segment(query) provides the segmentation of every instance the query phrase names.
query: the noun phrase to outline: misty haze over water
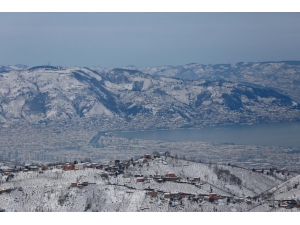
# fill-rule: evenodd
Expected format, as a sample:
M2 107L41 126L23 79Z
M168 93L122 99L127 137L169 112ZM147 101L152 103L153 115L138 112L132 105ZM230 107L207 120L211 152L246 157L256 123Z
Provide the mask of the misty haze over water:
M300 147L300 122L284 122L282 123L259 124L249 125L232 125L209 127L201 129L191 129L189 128L185 129L163 130L144 131L116 132L119 137L130 138L150 140L175 141L185 142L186 141L198 141L207 142L224 143L248 145L260 145L281 146Z

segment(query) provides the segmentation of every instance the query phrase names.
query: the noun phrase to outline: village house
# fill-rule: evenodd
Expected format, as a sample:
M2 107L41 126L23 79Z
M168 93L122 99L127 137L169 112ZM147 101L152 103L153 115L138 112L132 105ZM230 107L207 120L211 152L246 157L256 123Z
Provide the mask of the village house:
M171 192L170 195L171 198L178 198L179 197L179 193L177 192Z
M77 187L77 183L71 183L71 187Z
M164 176L167 177L171 177L169 178L173 177L172 178L176 177L175 173L171 172L169 172Z
M103 165L102 164L98 164L96 167L96 169L103 169Z
M209 195L209 199L218 200L218 197L216 193L210 193Z
M31 166L33 165L30 163L25 163L25 165L24 165L26 169L29 169L30 165Z
M164 193L164 198L165 198L169 199L171 196L171 194L169 193Z
M282 203L280 203L279 207L282 208L287 208L288 206L288 204L284 202Z
M92 168L92 164L90 163L84 163L84 167L88 168Z
M196 182L200 182L200 177L194 177L193 181L194 180Z
M82 170L84 167L82 163L77 163L79 164L74 164L74 169L77 170Z
M0 192L1 194L5 193L9 193L13 190L11 189L2 189Z
M175 175L175 173L171 172L169 172L165 175L164 180L169 181L176 181L180 179L180 178Z
M39 171L39 167L35 166L31 166L28 168L32 171Z
M87 162L83 162L85 163L82 163L83 167L83 169L87 168L87 166L88 166L92 163Z
M137 177L136 180L136 182L144 182L144 177Z
M43 164L42 169L43 171L48 170L48 166L44 165Z
M158 174L154 175L153 174L153 179L162 179L164 177L162 175Z
M88 167L91 168L95 168L99 165L96 163L90 163L92 164Z
M251 203L252 205L252 201L250 199L246 199L246 204L250 205Z
M180 198L185 198L186 196L186 194L184 193L179 193Z
M75 165L73 164L68 163L64 164L64 169L67 170L74 170L75 169Z
M164 180L164 176L163 176L159 174L158 174L156 175L155 175L151 178L154 178L152 179L159 183L163 182Z

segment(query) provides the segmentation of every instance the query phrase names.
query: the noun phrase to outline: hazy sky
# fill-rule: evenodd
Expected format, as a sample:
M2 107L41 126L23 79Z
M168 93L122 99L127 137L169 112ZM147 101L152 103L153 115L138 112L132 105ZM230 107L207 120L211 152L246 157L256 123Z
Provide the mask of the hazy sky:
M128 65L143 66L174 65L181 65L194 62L204 64L271 61L290 60L300 60L300 13L0 13L0 65L6 65L23 64L33 66L46 64L66 66L87 66L120 67Z

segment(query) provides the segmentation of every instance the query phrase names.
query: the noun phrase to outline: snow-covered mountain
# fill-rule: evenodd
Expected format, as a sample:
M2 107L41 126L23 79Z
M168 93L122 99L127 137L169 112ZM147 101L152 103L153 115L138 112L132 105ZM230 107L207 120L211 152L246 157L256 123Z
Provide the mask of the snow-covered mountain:
M166 66L150 67L134 68L141 71L155 76L174 77L193 80L199 79L210 80L223 80L241 83L255 84L261 86L273 88L284 94L291 96L295 101L300 101L300 91L299 87L300 81L300 61L280 61L278 62L248 62L250 63L243 62L232 64L210 64L206 65L194 63L181 66Z
M49 66L39 66L27 69L5 71L0 73L0 121L7 124L17 121L23 121L31 123L54 122L65 120L96 119L102 120L104 124L111 125L113 121L119 121L114 128L133 128L137 129L164 128L199 126L212 124L237 123L251 123L275 121L283 121L300 120L300 108L298 103L289 97L269 88L254 87L250 85L235 83L228 81L210 81L198 80L192 81L175 78L159 77L146 74L138 70L120 69L105 70L86 68L64 68Z

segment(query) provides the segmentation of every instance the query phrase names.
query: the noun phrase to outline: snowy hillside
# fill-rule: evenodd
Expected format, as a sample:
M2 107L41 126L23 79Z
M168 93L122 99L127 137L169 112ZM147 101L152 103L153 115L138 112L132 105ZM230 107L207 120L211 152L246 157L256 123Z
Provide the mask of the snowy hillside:
M30 166L17 172L3 172L0 178L0 210L5 211L123 211L245 211L253 210L268 211L267 207L262 207L263 203L270 199L265 197L266 192L276 190L275 199L284 198L290 199L295 197L295 191L289 192L291 190L299 190L299 187L286 191L285 186L299 184L299 176L277 174L271 175L266 171L262 172L255 172L251 170L225 165L205 164L193 162L168 156L145 155L139 159L121 162L117 160L101 164L67 164L59 166L38 167ZM287 193L282 197L276 193Z

